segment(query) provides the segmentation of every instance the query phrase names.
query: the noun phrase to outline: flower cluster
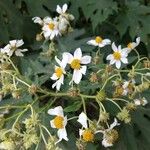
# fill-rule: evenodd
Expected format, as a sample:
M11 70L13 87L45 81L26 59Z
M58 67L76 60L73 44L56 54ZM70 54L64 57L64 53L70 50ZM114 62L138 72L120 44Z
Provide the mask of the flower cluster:
M82 78L83 77L81 76L86 74L87 67L86 64L89 64L91 61L91 56L85 55L86 56L82 56L82 52L80 48L78 48L74 51L74 55L71 54L67 52L64 52L63 55L62 61L60 61L56 56L55 59L59 66L55 66L55 72L52 76L51 78L52 80L56 80L56 81L52 86L53 89L56 86L57 91L58 90L60 90L60 85L64 83L64 74L66 74L65 68L68 63L73 71L72 79L69 84L73 83L74 81L77 84L79 84Z
M68 5L66 4L65 3L62 7L62 9L58 4L56 10L56 11L59 15L54 18L48 17L48 16L42 19L39 17L35 17L31 19L35 22L33 23L37 23L41 26L42 32L39 34L42 35L43 35L45 39L50 40L52 40L59 35L60 36L64 34L65 34L71 30L70 21L74 20L74 16L71 14L67 13Z
M88 119L85 113L83 112L80 114L79 114L77 122L78 122L82 125L82 129L79 129L79 135L80 139L84 141L85 142L93 142L95 137L95 134L100 133L104 134L103 135L102 145L105 147L108 147L113 146L114 142L118 139L118 134L117 130L114 129L114 127L120 125L117 121L117 119L115 118L113 123L106 129L100 130L96 127L97 128L93 130L88 124ZM57 116L52 120L51 119L50 124L52 128L56 128L58 130L57 133L59 139L55 144L59 143L63 139L67 141L68 141L67 133L66 131L66 127L68 120L67 121L67 116L64 116L63 108L60 106L58 106L53 109L49 109L48 112L48 114Z

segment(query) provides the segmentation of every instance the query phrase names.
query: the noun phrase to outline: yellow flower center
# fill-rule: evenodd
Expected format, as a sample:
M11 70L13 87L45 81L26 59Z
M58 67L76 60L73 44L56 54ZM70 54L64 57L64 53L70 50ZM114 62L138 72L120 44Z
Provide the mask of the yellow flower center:
M113 55L115 60L120 60L121 59L121 55L120 52L114 52Z
M83 140L87 142L92 142L94 138L94 135L90 129L87 129L83 132L82 137L83 135Z
M128 48L132 49L132 43L130 43L127 45L127 49Z
M80 69L81 65L80 64L80 60L78 59L73 59L73 61L71 63L71 68L74 69Z
M95 39L96 43L98 43L98 44L102 42L104 40L99 36L98 35Z
M55 23L49 23L48 27L49 25L49 29L54 30L55 25L53 24Z
M59 78L62 76L63 72L62 68L60 67L59 67L55 69L56 76Z
M65 126L63 124L64 118L60 116L56 116L54 119L54 124L57 129L61 129Z

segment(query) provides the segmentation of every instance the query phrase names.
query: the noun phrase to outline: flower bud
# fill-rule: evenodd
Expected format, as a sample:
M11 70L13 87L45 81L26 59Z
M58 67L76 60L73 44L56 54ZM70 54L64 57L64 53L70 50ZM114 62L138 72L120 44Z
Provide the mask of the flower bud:
M117 114L117 118L120 120L125 122L126 123L130 123L131 121L131 117L128 110L125 108L123 108L122 111Z
M36 85L32 84L28 89L29 93L34 95L34 93L35 95L38 89L38 87Z
M90 74L90 80L89 78L90 82L94 83L98 82L99 79L98 78L97 74L93 72Z
M105 100L106 96L106 94L104 90L100 91L99 91L96 96L96 100L101 101Z
M43 38L42 34L37 34L36 37L36 41L40 41L44 39Z

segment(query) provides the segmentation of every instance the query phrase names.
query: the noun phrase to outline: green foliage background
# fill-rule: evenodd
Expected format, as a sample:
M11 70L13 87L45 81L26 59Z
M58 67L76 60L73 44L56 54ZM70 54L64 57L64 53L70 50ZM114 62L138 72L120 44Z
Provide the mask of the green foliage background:
M74 31L66 36L59 39L58 41L58 55L61 55L63 51L70 51L80 46L84 51L89 52L93 49L85 44L90 37L97 35L101 35L103 37L109 38L113 41L120 43L125 46L129 42L135 39L136 36L140 36L142 41L139 47L139 51L140 55L150 56L150 0L0 0L0 46L6 45L10 39L24 39L25 43L25 47L29 49L29 51L25 57L17 60L22 73L27 77L33 82L38 85L43 85L49 78L53 71L53 63L38 57L39 52L43 49L47 49L47 44L41 46L42 43L35 40L36 34L40 32L40 28L32 22L32 17L38 16L40 17L51 16L55 16L55 10L57 4L61 5L65 3L69 3L69 12L75 16L74 27ZM126 150L150 150L150 109L148 105L147 108L139 108L133 115L133 122L128 125L122 125L120 130L121 134L119 142L113 147L110 149L119 150L119 149ZM75 139L74 135L69 135L70 141L68 144L64 142L64 149L73 149L73 142ZM74 104L64 110L67 112L78 110L81 106L77 101ZM18 101L19 104L32 102L32 97L25 94L21 101ZM43 122L49 126L49 119L46 113L41 113L41 118L43 118ZM89 150L94 150L99 149L99 143L94 144L89 144L87 148ZM12 104L17 102L8 98L0 104L4 105L7 103ZM104 48L103 54L106 55L111 51ZM150 92L146 92L144 96L148 98ZM82 84L84 92L88 90L84 88L84 83ZM89 90L93 89L89 86ZM68 129L71 131L75 129ZM16 111L11 113L17 113Z

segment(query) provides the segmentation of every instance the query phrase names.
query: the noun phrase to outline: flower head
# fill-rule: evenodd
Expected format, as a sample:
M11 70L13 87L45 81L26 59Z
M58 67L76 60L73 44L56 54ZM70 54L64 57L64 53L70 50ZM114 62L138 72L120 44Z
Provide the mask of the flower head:
M95 133L99 133L97 132L103 133L103 137L102 144L104 147L109 147L113 146L113 143L117 140L118 136L118 132L114 129L112 129L116 126L120 125L117 120L116 118L115 118L113 123L109 126L110 127L104 130L105 131L101 130L100 130Z
M89 128L88 129L87 118L86 114L82 112L79 116L78 120L77 121L81 124L84 129L85 127L84 131L83 129L80 129L79 132L80 138L82 135L83 140L87 142L92 142L94 139L94 135L93 131Z
M136 106L141 106L139 105L145 106L148 102L144 96L142 99L135 99L134 102Z
M64 74L66 73L65 70L65 66L66 68L68 58L67 55L63 54L63 57L61 62L55 55L55 59L59 66L55 66L55 71L51 77L52 80L56 81L52 86L53 89L56 85L56 88L59 92L61 85L62 83L63 85L64 79Z
M115 63L117 68L119 69L121 66L121 62L123 62L125 64L129 63L128 62L127 58L126 57L128 56L127 52L122 50L120 45L119 44L118 49L115 44L116 43L112 43L112 48L114 52L113 54L108 55L106 59L109 60L110 60L110 65L114 64Z
M133 49L139 45L140 41L140 37L137 37L136 40L136 42L132 42L128 43L127 48L124 49L126 49L128 53Z
M102 37L98 36L96 36L96 38L91 40L87 42L87 44L100 47L100 48L106 46L106 45L110 45L111 43L112 42L108 39L103 39Z
M57 134L59 138L59 139L56 143L56 144L62 140L63 139L67 141L68 141L67 132L66 133L66 128L65 128L67 124L67 116L64 116L63 109L61 106L58 106L53 109L49 109L48 112L49 115L52 115L57 116L52 120L50 121L51 127L54 128L58 129Z
M25 52L29 50L25 49L21 49L18 47L21 47L24 43L22 39L20 40L13 40L9 41L9 45L8 43L4 48L1 49L1 53L6 53L8 56L12 56L13 54L14 52L16 56L24 56L22 52Z
M45 17L44 20L43 18L44 24L42 28L44 37L46 38L44 39L48 39L52 40L55 36L61 35L58 28L58 18L57 17L53 19L49 17Z
M77 48L74 53L74 57L73 55L69 53L65 53L68 57L68 62L73 70L73 75L72 79L70 83L74 81L76 84L79 84L82 78L82 74L84 75L86 74L87 66L85 66L85 64L89 64L91 61L91 56L87 56L87 55L82 57L82 52L80 48ZM83 66L81 65L84 64Z

